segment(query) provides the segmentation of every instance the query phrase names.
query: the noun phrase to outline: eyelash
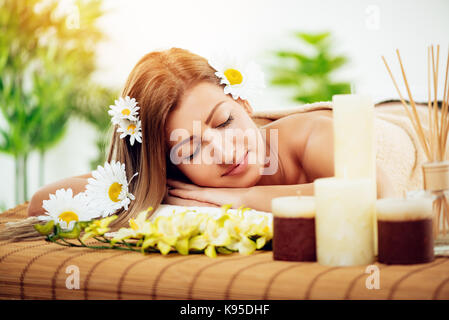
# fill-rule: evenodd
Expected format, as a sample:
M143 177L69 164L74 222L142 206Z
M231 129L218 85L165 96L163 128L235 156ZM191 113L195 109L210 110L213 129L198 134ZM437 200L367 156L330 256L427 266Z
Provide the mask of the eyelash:
M219 128L220 128L228 126L234 119L232 115L230 115L228 119L223 123L216 127ZM193 159L193 158L196 153L196 150L193 154L188 157L190 160Z
M193 154L188 157L191 161L192 160L194 156L197 152L196 150L194 153L191 153ZM198 148L197 147L197 149L198 149Z
M225 127L231 123L233 119L234 119L232 115L230 115L228 119L223 123L216 127L218 128Z

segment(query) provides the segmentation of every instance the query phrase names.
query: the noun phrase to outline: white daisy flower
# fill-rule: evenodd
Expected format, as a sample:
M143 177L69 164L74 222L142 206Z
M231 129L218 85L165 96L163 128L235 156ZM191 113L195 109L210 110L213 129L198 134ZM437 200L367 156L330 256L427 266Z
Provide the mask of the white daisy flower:
M110 109L108 112L112 117L111 122L114 124L119 124L120 121L124 119L131 121L138 121L138 110L141 108L137 106L137 102L133 97L132 99L127 95L124 100L121 96L118 100L115 100L115 105L109 105Z
M258 65L253 62L245 64L235 57L232 57L228 55L223 55L215 59L210 59L209 63L216 71L215 75L222 80L219 82L226 85L224 89L224 94L231 94L234 99L240 98L246 100L261 92L261 89L265 88L264 79L264 75Z
M130 137L130 144L133 145L136 139L139 143L143 143L142 142L141 121L131 121L124 119L122 119L119 123L119 127L116 132L122 133L120 136L121 139L127 136L128 134Z
M123 207L127 210L130 201L135 199L134 195L128 192L128 182L126 176L125 165L113 160L110 165L107 161L103 167L98 165L97 170L92 172L93 178L89 178L85 193L90 206L91 205L100 208L100 213L103 218L114 213ZM130 181L136 174L133 175Z
M38 217L39 219L45 221L54 220L55 224L59 224L62 229L67 230L71 230L77 221L89 221L99 216L99 214L94 211L93 208L88 206L86 196L83 192L78 194L73 197L73 192L70 188L66 190L62 189L57 190L55 194L50 194L50 200L43 200L43 207L46 211L46 215Z

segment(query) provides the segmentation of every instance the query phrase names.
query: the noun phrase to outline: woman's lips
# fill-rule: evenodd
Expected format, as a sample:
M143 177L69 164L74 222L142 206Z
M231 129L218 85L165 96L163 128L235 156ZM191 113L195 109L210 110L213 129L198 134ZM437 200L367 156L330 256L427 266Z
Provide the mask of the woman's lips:
M224 174L222 175L225 176L236 175L241 173L245 171L248 165L248 151L247 151L244 157L239 163L238 165L234 165L231 169Z

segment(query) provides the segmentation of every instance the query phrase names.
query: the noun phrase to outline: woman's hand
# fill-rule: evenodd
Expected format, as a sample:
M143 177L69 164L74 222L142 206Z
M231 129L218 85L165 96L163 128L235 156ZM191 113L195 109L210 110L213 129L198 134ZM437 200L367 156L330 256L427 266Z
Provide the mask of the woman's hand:
M166 198L166 202L169 204L192 206L211 206L220 207L226 204L232 204L232 208L237 208L244 204L243 201L243 197L247 188L219 188L203 187L174 180L168 179L167 184L173 188L169 189Z

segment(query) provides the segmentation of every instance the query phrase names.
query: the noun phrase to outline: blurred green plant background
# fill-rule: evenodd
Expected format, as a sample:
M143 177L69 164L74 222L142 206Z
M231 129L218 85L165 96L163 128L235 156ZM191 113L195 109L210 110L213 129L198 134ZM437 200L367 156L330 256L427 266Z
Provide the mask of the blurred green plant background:
M109 117L104 107L112 104L118 93L117 89L104 87L92 81L92 75L96 69L95 58L96 45L104 39L104 35L95 23L104 14L101 0L83 1L75 1L74 10L61 11L57 1L25 0L0 0L0 109L4 120L0 125L0 152L13 156L15 163L15 204L29 200L27 162L31 152L39 152L39 172L33 173L39 175L39 184L44 185L44 164L46 152L60 142L65 135L68 122L71 117L77 117L90 123L98 130L98 157L90 162L92 169L105 161L106 132L109 127Z
M277 59L277 64L272 67L272 73L271 84L281 86L294 88L294 94L292 98L295 102L308 103L332 100L332 95L350 93L351 87L350 82L338 82L333 80L333 74L347 63L348 58L342 55L335 55L332 51L332 38L330 32L314 33L295 32L294 36L306 50L281 50L274 52Z
M104 163L111 126L107 108L119 94L118 88L110 88L95 82L93 76L98 68L96 61L98 45L106 39L105 34L98 25L99 19L106 14L102 0L71 0L72 7L61 9L61 2L54 0L0 0L0 152L6 154L14 159L15 181L14 187L15 205L29 200L28 186L31 175L40 187L48 182L44 181L46 155L50 149L58 145L66 136L69 121L74 118L78 118L96 128L95 143L98 154L89 161L91 170ZM308 47L307 53L300 50L292 51L282 50L276 51L277 65L273 67L272 84L291 87L295 89L294 101L306 103L331 99L334 94L350 92L350 83L333 81L333 74L348 62L346 57L332 54L332 44L330 32L313 34L298 32L294 36ZM38 171L27 172L30 153L38 153ZM0 211L3 211L6 202L0 202Z

